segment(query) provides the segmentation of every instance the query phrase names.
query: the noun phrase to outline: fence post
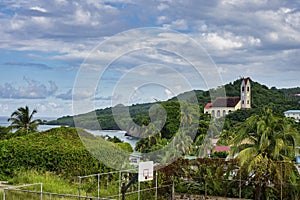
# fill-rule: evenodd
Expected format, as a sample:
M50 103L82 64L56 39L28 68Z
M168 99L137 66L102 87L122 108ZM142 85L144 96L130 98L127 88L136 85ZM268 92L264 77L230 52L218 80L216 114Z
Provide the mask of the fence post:
M172 200L176 197L174 196L175 194L175 188L174 181L174 177L173 175L172 182Z
M140 200L140 181L138 181L138 200Z
M207 197L207 188L206 179L205 182L205 200Z
M99 200L100 196L100 174L98 174L98 200Z
M3 196L3 200L6 200L6 188L4 188Z
M78 192L78 199L80 200L81 198L81 193L80 195L81 191L80 193L81 188L80 190L81 184L81 177L79 177L79 181Z
M42 187L43 187L42 183L40 183L40 200L44 199L43 198L43 191Z
M156 179L156 187L155 185L156 190L155 195L155 199L157 200L158 192L158 171L155 171Z
M282 165L282 161L281 163L281 192L280 196L281 194L280 199L282 200L283 196L283 174Z
M121 192L122 187L121 189L122 185L122 178L121 169L119 172L119 200L121 199L121 194L122 190Z
M241 194L241 186L242 188L241 179L241 170L239 170L240 174L239 172L239 198L240 200L242 195Z

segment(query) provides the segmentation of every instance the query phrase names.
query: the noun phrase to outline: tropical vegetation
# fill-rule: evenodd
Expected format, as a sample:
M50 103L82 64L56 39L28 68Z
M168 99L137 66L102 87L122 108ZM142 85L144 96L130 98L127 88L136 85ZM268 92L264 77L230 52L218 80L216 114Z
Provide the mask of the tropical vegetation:
M37 111L30 112L27 106L18 109L10 116L11 128L0 127L0 178L14 180L22 174L32 173L37 175L44 174L50 174L70 181L71 187L75 176L84 175L111 171L110 166L103 165L103 161L113 158L114 163L122 161L133 151L130 145L122 142L118 138L102 137L97 137L79 128L70 128L74 126L90 129L120 129L119 125L128 129L128 133L139 132L140 139L135 148L138 152L147 153L166 148L165 154L160 155L160 163L167 163L175 157L183 155L206 157L192 160L180 159L167 166L160 171L165 180L170 180L169 177L174 177L177 192L224 196L229 197L240 197L260 199L298 199L300 194L300 177L293 164L295 157L295 147L300 144L299 137L300 128L299 124L283 116L283 111L290 109L300 109L297 97L291 94L298 89L285 90L267 87L252 81L252 109L246 110L240 110L227 115L225 119L213 119L208 115L203 113L203 105L210 101L209 92L215 91L191 91L179 95L183 101L179 101L175 98L165 101L153 103L139 104L128 106L118 105L113 108L100 109L93 112L75 116L66 116L48 123L71 126L57 128L41 132L36 131L41 120L33 120L33 116ZM209 138L219 138L218 145L232 145L231 152L232 160L226 160L227 154L223 152L213 152L211 158L207 158L206 149L213 148ZM240 80L224 85L228 96L239 96ZM116 123L113 114L113 109L129 109L130 116L120 115L121 120ZM85 192L92 194L96 186L96 179L91 179L87 184ZM195 92L198 101L192 98ZM125 162L124 167L129 166L129 162ZM109 185L105 179L104 184ZM118 179L118 174L114 178Z
M32 132L37 130L38 125L42 123L43 122L39 119L37 119L33 120L33 115L37 113L37 111L35 108L31 113L30 111L27 105L26 107L21 107L19 108L11 114L11 117L7 120L12 123L11 124L9 127L9 128L19 130L21 131Z
M265 109L262 115L253 115L249 118L237 128L237 132L235 137L232 141L233 146L232 148L231 155L233 156L237 155L237 160L241 169L247 173L249 177L249 180L254 182L255 188L254 195L255 199L274 199L270 191L274 189L270 186L287 180L282 180L287 178L288 184L295 185L297 181L296 180L298 173L293 170L286 171L284 176L282 173L282 163L293 163L295 156L295 147L300 144L300 139L299 134L293 125L293 122L286 118L274 115L270 109Z

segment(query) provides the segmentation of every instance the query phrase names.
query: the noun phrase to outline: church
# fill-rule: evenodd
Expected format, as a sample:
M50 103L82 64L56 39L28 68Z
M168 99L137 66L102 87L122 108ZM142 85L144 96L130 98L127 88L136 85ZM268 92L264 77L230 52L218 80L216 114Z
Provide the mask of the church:
M223 117L232 112L241 109L250 109L251 107L251 87L250 78L243 78L241 83L240 90L240 97L218 97L215 101L211 103L207 103L205 107L204 108L204 113L210 114L212 117L217 118Z

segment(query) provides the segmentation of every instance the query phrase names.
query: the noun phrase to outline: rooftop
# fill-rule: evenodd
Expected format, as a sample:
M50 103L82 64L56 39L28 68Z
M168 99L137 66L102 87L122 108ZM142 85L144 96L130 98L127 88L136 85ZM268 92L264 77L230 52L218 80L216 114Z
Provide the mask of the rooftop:
M300 110L287 110L289 111L285 111L284 113L300 113Z
M221 97L217 98L212 104L211 107L234 107L239 103L240 99L240 97Z
M247 83L248 82L250 78L248 77L249 78L244 78L243 80L246 85Z
M205 109L209 109L212 105L212 103L207 103L205 107Z
M223 152L221 151L229 152L230 147L228 146L215 146L214 151L215 152Z

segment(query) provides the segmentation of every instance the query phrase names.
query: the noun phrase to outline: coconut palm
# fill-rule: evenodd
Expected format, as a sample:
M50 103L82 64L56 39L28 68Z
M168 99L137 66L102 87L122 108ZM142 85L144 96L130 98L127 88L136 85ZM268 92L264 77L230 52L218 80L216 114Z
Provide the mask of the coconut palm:
M289 120L283 117L274 116L270 109L265 109L263 115L254 115L248 118L239 128L237 135L233 140L233 146L231 149L231 155L237 155L237 159L240 165L241 169L247 172L255 183L255 199L266 199L266 189L268 185L271 185L282 180L282 175L280 172L280 165L277 161L284 162L291 162L295 155L295 147L299 141L299 137L297 131L292 126Z
M11 126L10 124L9 128L14 129L25 131L28 133L30 131L36 131L38 126L41 122L41 120L39 119L33 120L33 115L37 113L37 110L35 109L30 113L28 106L24 106L26 107L21 107L19 108L11 114L11 117L7 120L10 121L11 121Z

